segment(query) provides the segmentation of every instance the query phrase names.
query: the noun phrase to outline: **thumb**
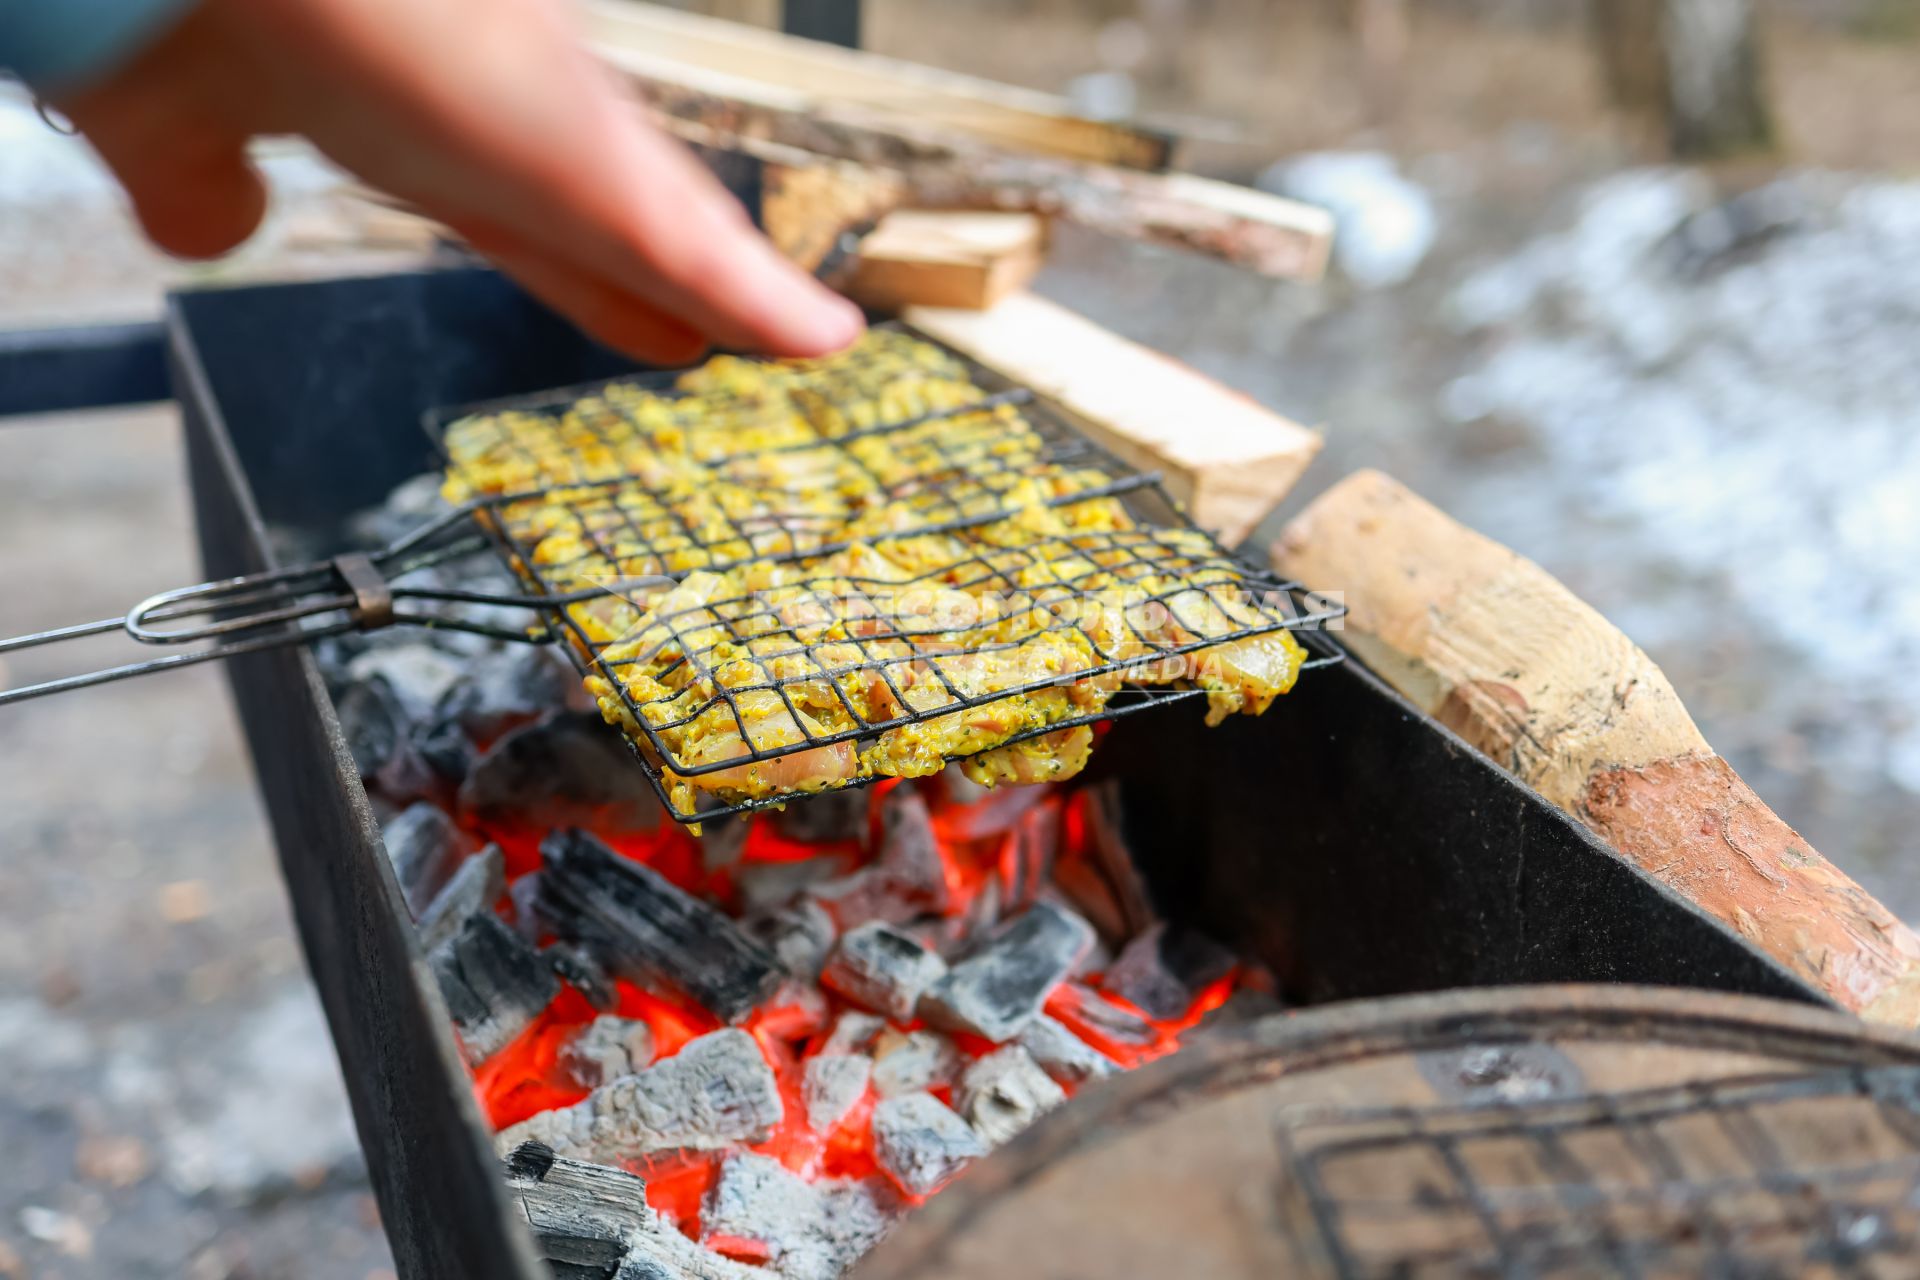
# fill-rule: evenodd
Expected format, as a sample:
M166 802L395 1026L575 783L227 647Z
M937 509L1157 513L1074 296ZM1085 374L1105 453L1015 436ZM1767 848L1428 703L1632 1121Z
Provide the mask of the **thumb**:
M246 154L244 137L143 138L140 145L125 145L111 134L90 139L130 196L146 235L162 250L185 259L212 258L243 244L259 225L267 209L267 188Z

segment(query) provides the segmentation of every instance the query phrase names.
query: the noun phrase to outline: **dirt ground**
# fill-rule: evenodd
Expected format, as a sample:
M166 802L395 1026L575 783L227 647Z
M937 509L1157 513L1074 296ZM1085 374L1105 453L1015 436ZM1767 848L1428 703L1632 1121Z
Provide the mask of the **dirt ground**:
M1158 345L1328 432L1327 455L1305 482L1311 492L1357 465L1385 466L1467 520L1545 562L1650 647L1719 746L1811 841L1913 919L1920 916L1912 834L1920 825L1920 783L1903 782L1888 745L1909 728L1874 685L1899 683L1898 649L1857 649L1851 667L1834 663L1846 635L1763 626L1753 611L1750 561L1689 558L1658 510L1597 505L1588 461L1557 448L1561 404L1463 412L1459 387L1505 350L1618 334L1528 319L1492 338L1449 319L1465 287L1578 222L1597 186L1639 160L1630 137L1598 115L1591 75L1567 27L1474 25L1453 5L1424 6L1399 114L1377 124L1322 4L1144 5L1147 52L1132 60L1150 109L1239 121L1235 136L1209 129L1194 157L1243 177L1298 149L1363 146L1389 149L1435 201L1441 233L1416 276L1389 290L1275 285L1181 256L1063 233L1041 288L1119 330ZM389 1267L325 1033L304 976L246 758L218 672L202 668L0 711L0 846L8 856L0 969L0 1277L381 1277ZM144 594L197 577L172 411L156 407L0 424L0 634L113 615ZM0 325L148 315L170 281L351 269L396 259L343 221L323 172L296 156L273 164L282 207L261 241L234 262L186 272L143 249L104 179L75 145L51 137L17 99L0 100ZM1870 28L1787 16L1774 30L1776 93L1795 165L1898 174L1920 166L1920 82L1899 20ZM874 0L869 37L876 48L1053 90L1140 50L1139 33L1110 26L1129 6L960 6ZM53 654L1 657L0 684L56 673ZM1869 601L1847 626L1871 632L1896 614ZM1916 326L1912 313L1890 309L1876 323ZM96 649L60 654L61 663L117 655ZM1767 170L1720 176L1733 185L1773 177ZM1803 444L1775 431L1774 454Z

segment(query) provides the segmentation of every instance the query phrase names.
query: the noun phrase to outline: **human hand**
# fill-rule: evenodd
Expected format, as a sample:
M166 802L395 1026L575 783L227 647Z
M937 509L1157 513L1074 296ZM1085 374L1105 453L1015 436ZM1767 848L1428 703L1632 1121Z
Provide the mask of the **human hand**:
M162 248L184 257L217 256L244 241L265 213L266 192L245 154L246 141L259 134L302 134L339 165L443 222L547 302L606 343L660 364L687 362L712 343L784 356L822 355L851 343L862 326L859 311L784 260L751 225L738 203L677 143L647 126L636 106L576 38L564 0L202 0L176 26L101 83L55 100L125 185L147 234Z

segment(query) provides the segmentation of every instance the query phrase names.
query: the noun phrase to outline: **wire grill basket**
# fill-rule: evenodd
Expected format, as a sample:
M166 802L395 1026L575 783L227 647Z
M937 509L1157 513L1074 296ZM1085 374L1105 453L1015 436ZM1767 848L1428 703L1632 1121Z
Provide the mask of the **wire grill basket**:
M620 721L676 820L687 821L750 809L890 773L927 773L944 761L1065 731L1174 698L1208 695L1223 715L1285 689L1303 655L1276 633L1315 630L1339 615L1339 606L1246 565L1188 522L1154 477L1128 469L1023 390L900 329L880 328L854 354L809 368L723 358L677 386L665 378L626 379L432 414L427 422L457 484L466 484L507 562L534 592L555 602L554 621L610 717Z
M1814 1074L1760 1077L1531 1102L1286 1113L1277 1127L1283 1160L1281 1203L1295 1240L1311 1242L1309 1265L1342 1277L1779 1276L1890 1276L1910 1273L1920 1241L1920 1068L1862 1067Z

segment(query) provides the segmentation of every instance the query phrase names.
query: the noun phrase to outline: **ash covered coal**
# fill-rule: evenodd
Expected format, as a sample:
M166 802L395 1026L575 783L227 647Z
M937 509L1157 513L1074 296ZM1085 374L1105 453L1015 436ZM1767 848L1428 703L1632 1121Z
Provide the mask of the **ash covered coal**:
M985 790L957 774L845 792L688 831L664 820L653 789L616 733L569 702L577 685L549 652L433 632L406 641L358 636L316 647L344 715L356 705L363 770L422 944L441 983L513 1192L558 1276L664 1280L828 1280L844 1271L910 1208L1091 1081L1164 1054L1236 985L1230 958L1200 939L1161 928L1120 836L1112 784Z

